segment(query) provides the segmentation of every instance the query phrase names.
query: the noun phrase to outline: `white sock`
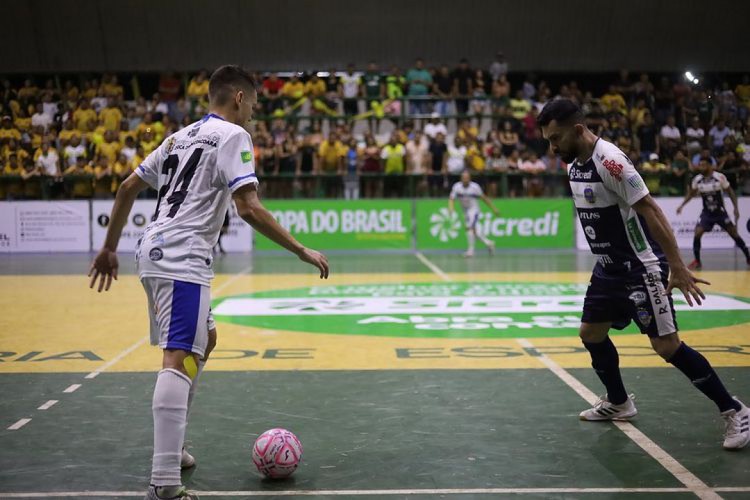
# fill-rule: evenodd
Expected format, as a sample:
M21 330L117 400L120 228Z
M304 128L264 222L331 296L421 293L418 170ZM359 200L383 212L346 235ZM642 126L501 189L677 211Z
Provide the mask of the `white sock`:
M197 371L196 375L192 381L191 386L189 392L187 404L187 419L189 417L197 386L205 365L207 361L203 360L199 360L197 366Z
M163 369L158 374L152 405L154 425L154 447L151 482L155 486L162 486L181 485L180 468L180 461L186 423L188 399L191 385L190 379L185 375L174 369Z
M488 238L484 237L478 229L476 229L476 235L484 245L488 246L488 247L492 245L492 243Z
M472 253L474 252L475 244L475 235L473 231L467 231L468 249L468 253Z

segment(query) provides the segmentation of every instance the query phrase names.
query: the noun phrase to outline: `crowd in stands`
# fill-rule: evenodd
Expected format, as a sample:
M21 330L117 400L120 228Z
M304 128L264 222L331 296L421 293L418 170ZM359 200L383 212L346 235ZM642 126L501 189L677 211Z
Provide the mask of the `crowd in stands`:
M257 169L264 196L280 198L325 196L336 197L446 196L451 182L466 168L476 175L490 195L541 196L563 194L565 165L551 153L536 124L536 117L546 102L561 97L575 100L582 106L591 130L625 150L655 194L680 194L702 156L728 175L740 193L750 193L750 78L745 75L732 84L720 77L706 86L694 85L680 76L655 78L645 73L633 77L625 71L602 93L596 93L572 81L555 87L531 74L512 86L505 59L500 53L487 68L478 69L462 59L454 69L446 65L430 68L421 59L405 72L394 66L383 72L372 62L359 72L352 63L343 71L257 75L259 94L258 118L251 127ZM15 85L5 78L0 86L0 157L2 161L0 199L112 198L119 185L164 138L206 114L209 74L204 71L192 76L162 75L151 99L141 95L137 76L123 84L114 73L91 79L48 78Z

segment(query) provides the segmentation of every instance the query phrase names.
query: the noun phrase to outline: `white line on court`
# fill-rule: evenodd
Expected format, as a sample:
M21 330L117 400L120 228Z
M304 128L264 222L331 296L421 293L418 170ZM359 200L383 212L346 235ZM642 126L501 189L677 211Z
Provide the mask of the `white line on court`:
M29 418L24 418L19 420L7 428L9 430L17 430L21 428L31 421L33 419Z
M679 481L683 484L693 493L701 499L722 499L719 495L642 432L629 422L613 422L620 430L659 463ZM537 358L551 371L582 398L592 405L597 401L598 397L562 367L546 355L541 353ZM437 266L418 251L416 257L445 281L450 281L450 277ZM534 348L533 344L526 339L517 339L518 344L526 348Z
M351 490L285 490L279 491L265 490L231 491L195 491L199 496L210 497L251 497L302 496L376 496L411 495L460 495L483 494L489 495L508 494L526 495L563 494L611 494L622 493L629 494L652 493L691 493L690 488L469 488L463 489L453 488L447 489L395 489ZM0 493L0 499L7 498L101 497L143 497L143 491L73 491L69 492L46 492ZM727 487L723 488L715 488L716 491L729 492L750 492L750 487Z
M414 255L427 267L442 279L445 281L451 281L450 277L436 265L431 261L421 252L417 251Z
M145 336L126 349L94 371L90 373L83 378L87 379L92 379L94 378L118 362L145 343L149 338L148 336Z
M214 290L211 292L214 296L219 293L240 278L245 275L251 272L253 268L252 263L245 268L241 270L241 271L230 278L225 282Z
M63 393L72 393L74 392L82 386L82 384L72 384L63 391Z
M37 408L39 410L47 410L58 402L58 400L48 400L48 401Z

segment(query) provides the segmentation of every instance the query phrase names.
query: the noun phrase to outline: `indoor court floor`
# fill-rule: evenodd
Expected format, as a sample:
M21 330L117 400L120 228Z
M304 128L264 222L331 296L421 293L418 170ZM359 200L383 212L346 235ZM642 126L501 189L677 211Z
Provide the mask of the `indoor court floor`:
M603 391L577 335L582 299L593 262L587 253L571 251L501 252L468 260L455 253L330 253L331 277L326 281L293 257L275 253L218 257L212 298L220 339L201 380L186 438L198 465L183 476L186 486L209 498L536 498L675 498L750 498L750 450L732 453L721 449L723 425L713 404L692 388L686 378L651 351L648 341L632 327L612 337L619 348L626 387L636 395L639 414L631 423L585 423L577 415ZM149 480L152 440L151 397L161 353L149 344L146 301L129 254L122 253L120 278L109 293L97 294L87 288L88 255L3 255L0 259L0 498L142 498ZM734 251L706 251L701 276L712 282L705 308L689 309L679 293L674 296L682 338L708 356L732 392L750 403L750 272ZM249 452L255 437L273 426L294 431L305 446L302 464L292 478L282 481L261 480L254 471Z

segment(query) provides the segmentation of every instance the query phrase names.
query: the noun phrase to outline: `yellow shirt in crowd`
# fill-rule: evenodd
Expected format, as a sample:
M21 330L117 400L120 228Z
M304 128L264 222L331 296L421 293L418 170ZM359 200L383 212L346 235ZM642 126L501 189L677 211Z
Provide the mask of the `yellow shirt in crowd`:
M318 153L321 159L321 168L325 171L334 171L338 170L340 164L339 159L345 156L349 149L339 141L337 141L333 144L326 140L320 144Z

